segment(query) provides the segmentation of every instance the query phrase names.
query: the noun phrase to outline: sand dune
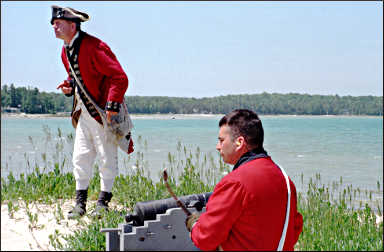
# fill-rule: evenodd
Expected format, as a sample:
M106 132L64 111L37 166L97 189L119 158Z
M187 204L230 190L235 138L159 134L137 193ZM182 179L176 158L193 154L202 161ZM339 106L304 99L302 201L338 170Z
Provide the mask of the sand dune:
M10 216L7 204L1 204L1 251L42 251L55 250L53 246L50 244L49 235L53 235L56 229L62 234L69 234L82 227L77 220L69 220L66 218L67 212L71 209L74 204L74 200L68 200L66 201L58 201L58 205L61 207L61 211L64 217L59 215L56 204L52 205L47 205L35 203L30 203L29 208L29 212L33 215L37 214L37 218L36 222L31 222L28 216L27 211L23 202L13 203L14 205L19 204L19 209L14 212L13 216ZM87 223L91 222L89 218L86 216L81 219ZM61 243L66 243L62 239ZM94 204L93 201L90 205Z

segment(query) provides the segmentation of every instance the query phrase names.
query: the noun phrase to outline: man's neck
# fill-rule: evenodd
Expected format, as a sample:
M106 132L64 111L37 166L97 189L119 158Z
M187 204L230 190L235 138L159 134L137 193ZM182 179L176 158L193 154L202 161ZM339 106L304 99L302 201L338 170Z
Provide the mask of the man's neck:
M64 40L64 44L67 46L71 47L73 44L73 43L79 35L79 31L76 31L70 39L66 40Z

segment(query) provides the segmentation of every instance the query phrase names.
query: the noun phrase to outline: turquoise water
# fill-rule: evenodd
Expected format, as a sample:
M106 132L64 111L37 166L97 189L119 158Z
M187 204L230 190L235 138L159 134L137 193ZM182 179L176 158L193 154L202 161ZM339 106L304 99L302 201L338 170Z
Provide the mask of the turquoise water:
M303 174L305 178L313 177L316 173L320 173L323 182L338 181L342 175L344 183L365 189L377 190L377 181L383 182L383 117L295 116L261 116L265 133L265 149L278 164L284 168L300 189L300 175ZM133 170L139 157L138 153L142 154L143 158L153 180L158 180L158 175L161 170L168 165L168 153L176 154L180 144L193 152L198 148L203 155L211 155L216 162L219 158L215 147L217 142L218 122L221 116L183 116L175 115L175 120L170 116L153 118L147 117L138 118L133 116L134 127L133 133L135 144L135 152L130 158L124 153L119 151L119 164L120 172L124 174ZM11 170L14 175L31 172L37 164L40 168L45 167L47 171L52 169L54 161L60 163L65 171L71 171L71 155L73 147L73 142L67 134L75 135L69 118L26 118L2 117L1 124L1 176L6 177ZM62 133L62 137L58 137L58 127Z

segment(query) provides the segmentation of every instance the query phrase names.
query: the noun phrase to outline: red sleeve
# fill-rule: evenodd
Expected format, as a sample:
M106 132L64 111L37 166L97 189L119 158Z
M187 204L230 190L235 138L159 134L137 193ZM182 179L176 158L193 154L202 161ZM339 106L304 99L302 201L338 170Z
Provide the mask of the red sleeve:
M243 208L242 204L245 197L245 192L241 185L237 182L230 182L226 181L224 182L220 182L215 188L213 193L209 199L206 208L206 212L202 214L194 226L191 233L191 239L198 248L202 250L214 250L227 239L228 236L233 224L241 214Z
M302 231L303 223L303 219L302 215L298 212L296 212L295 219L295 236L294 243L298 243L297 242Z
M61 56L62 62L65 68L68 75L67 80L69 80L70 79L69 74L69 64L66 56L64 46L62 49Z
M121 103L123 101L125 93L128 87L128 80L127 76L121 66L116 57L110 49L105 43L102 42L97 45L95 52L92 55L92 61L96 70L104 75L108 78L109 86L109 91L107 101L113 101Z
M67 76L67 81L69 81L71 79L69 73L70 69L69 71L69 65L66 55L64 47L63 46L61 56L62 62L65 68L68 75ZM69 97L73 95L74 93L74 88L70 94L65 94L65 96Z
M302 231L303 225L303 219L302 215L298 212L297 205L297 198L296 189L294 183L289 178L290 182L291 192L291 199L290 218L287 233L283 251L284 250L293 250L297 242Z
M290 181L291 188L293 189L292 195L294 196L295 212L294 219L294 237L293 244L295 244L297 242L302 231L303 225L303 216L298 212L297 207L297 198L296 189L292 181Z

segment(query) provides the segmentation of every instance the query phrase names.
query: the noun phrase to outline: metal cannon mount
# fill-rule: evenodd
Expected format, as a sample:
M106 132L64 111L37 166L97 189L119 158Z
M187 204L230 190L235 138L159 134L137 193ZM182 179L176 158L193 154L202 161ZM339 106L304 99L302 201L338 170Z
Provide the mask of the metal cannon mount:
M139 202L135 205L134 211L125 216L126 223L118 224L118 228L103 228L99 231L106 233L106 251L112 251L152 250L162 250L195 251L199 250L193 243L190 238L189 233L185 226L185 222L186 216L182 209L178 207L173 197L167 199ZM184 203L190 212L204 212L206 204L212 193L208 193L196 194L179 197L180 201Z

